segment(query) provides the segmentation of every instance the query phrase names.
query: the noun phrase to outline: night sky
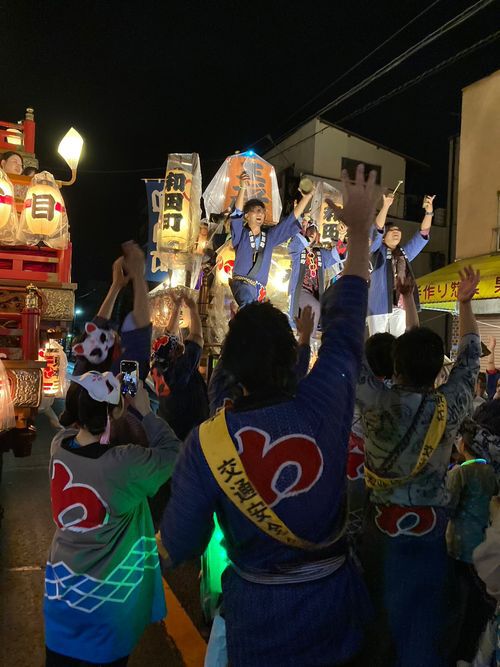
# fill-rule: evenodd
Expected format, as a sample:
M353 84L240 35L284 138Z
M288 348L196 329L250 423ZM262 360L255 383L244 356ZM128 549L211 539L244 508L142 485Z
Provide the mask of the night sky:
M321 108L475 2L454 0L300 2L297 6L278 0L263 2L192 2L188 0L155 2L75 1L16 2L0 0L2 35L0 118L11 121L22 119L26 106L34 106L37 125L37 154L41 166L61 177L69 175L55 148L70 125L78 129L86 142L76 185L64 191L74 247L74 279L84 288L88 279L105 279L122 240L140 237L145 221L145 193L141 177L163 176L168 152L199 152L205 186L227 154L252 147L261 154L270 149L274 141ZM393 98L351 119L342 119L401 84L494 32L500 25L500 1L496 0L474 17L326 115L330 121L430 164L427 189L438 193L438 206L446 206L448 138L459 131L462 88L500 68L500 40L480 49ZM429 6L429 11L336 85L325 90L330 83Z

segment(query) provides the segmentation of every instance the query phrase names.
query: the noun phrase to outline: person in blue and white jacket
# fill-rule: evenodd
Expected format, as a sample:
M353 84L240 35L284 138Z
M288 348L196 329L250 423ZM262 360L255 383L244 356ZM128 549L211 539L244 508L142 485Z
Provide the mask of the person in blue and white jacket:
M311 200L314 193L314 189L308 194L304 195L293 211L278 224L266 225L266 210L264 201L253 198L245 202L245 193L250 179L246 172L242 172L240 179L240 189L235 204L235 211L230 215L231 241L235 251L235 259L232 279L228 282L234 298L240 307L256 301L262 301L266 296L266 287L270 269L273 249L293 236L301 230L300 219L305 209Z
M288 250L292 263L291 275L289 283L290 305L290 321L293 322L305 306L310 306L314 314L316 328L318 327L320 318L320 300L325 290L325 270L341 263L342 259L336 247L329 249L318 246L319 238L319 232L315 222L304 223L304 228L302 232L294 236L289 243Z
M423 249L428 244L433 214L433 201L435 196L425 196L423 205L425 213L420 229L404 246L400 246L402 235L401 230L396 225L384 226L389 208L393 201L393 195L383 195L383 206L377 217L374 229L371 250L371 259L372 269L368 301L368 312L367 323L370 335L377 333L388 332L397 337L401 336L405 332L406 326L406 314L404 309L402 296L397 289L398 278L403 281L408 275L412 275L411 262ZM415 288L415 300L418 308L418 292Z

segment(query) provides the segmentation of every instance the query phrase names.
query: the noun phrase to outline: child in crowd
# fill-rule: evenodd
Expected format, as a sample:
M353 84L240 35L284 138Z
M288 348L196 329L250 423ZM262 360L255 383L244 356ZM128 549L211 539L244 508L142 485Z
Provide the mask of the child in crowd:
M460 427L460 438L458 449L465 459L463 463L451 469L447 478L447 487L450 497L449 506L452 513L448 526L446 535L448 554L452 558L457 579L458 609L458 618L454 625L457 632L458 642L455 659L471 663L476 654L479 637L496 606L494 601L486 593L484 585L479 579L473 565L473 551L484 539L485 531L489 522L489 507L491 498L498 493L498 486L494 470L485 458L478 458L473 444L478 424L467 418Z
M51 446L50 475L52 511L57 528L51 546L45 574L45 597L44 608L47 667L70 667L88 663L120 667L127 664L128 657L147 625L165 618L166 610L153 524L147 501L171 475L180 443L168 425L152 413L147 393L140 381L136 396L124 399L140 420L150 448L134 445L112 446L99 443L109 419L119 416L121 387L117 378L109 372L91 371L74 378L67 395L65 412L61 416L61 424L68 427L56 435Z
M231 238L235 253L233 276L229 283L233 295L239 307L255 301L262 301L266 295L266 287L270 268L273 249L293 236L301 230L300 218L313 197L314 189L309 193L304 195L291 214L275 225L266 225L266 208L264 202L258 199L250 199L245 202L245 193L251 178L246 172L242 172L240 179L240 188L235 205L235 209L230 218L231 226Z

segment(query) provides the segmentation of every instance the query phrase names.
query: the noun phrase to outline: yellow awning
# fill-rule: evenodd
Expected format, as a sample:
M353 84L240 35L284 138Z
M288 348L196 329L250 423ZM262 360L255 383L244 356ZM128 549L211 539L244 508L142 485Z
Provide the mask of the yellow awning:
M421 305L423 309L433 310L454 311L456 307L456 298L459 281L459 271L465 266L472 265L475 269L480 271L481 279L474 300L495 299L500 299L500 254L495 255L484 255L457 261L422 277L417 279L417 283Z

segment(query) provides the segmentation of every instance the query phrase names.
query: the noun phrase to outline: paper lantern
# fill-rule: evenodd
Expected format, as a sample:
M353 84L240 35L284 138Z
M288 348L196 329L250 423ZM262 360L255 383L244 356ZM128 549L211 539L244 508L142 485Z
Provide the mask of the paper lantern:
M321 241L332 241L338 239L337 231L338 221L335 216L335 210L329 205L329 201L333 202L336 206L342 207L343 199L340 191L328 183L324 182L317 182L316 191L311 204L311 216L317 224L320 234Z
M266 207L266 219L267 223L279 223L282 207L275 170L273 166L251 151L245 153L228 156L203 194L206 212L208 217L214 213L218 214L234 204L239 191L240 182L239 178L243 170L249 174L250 181L245 192L245 201L254 198L262 200Z
M226 243L217 254L216 269L216 275L218 283L225 286L229 285L229 279L232 278L235 258L235 252L231 244Z
M289 307L289 298L288 294L291 269L291 260L287 247L278 246L273 251L271 264L267 286L267 296L275 306L284 312L287 312Z
M173 154L169 155L162 199L161 211L156 236L156 241L159 252L180 251L188 251L197 239L199 233L201 213L200 207L201 187L201 173L198 154Z
M0 230L11 224L15 224L17 217L15 210L14 193L14 189L10 180L4 170L0 169Z
M22 214L19 233L20 241L29 245L34 245L41 241L54 248L66 248L69 240L68 222L63 197L52 175L47 172L41 172L33 177L31 184L27 191Z
M47 363L43 371L43 393L44 397L60 398L64 397L66 392L66 376L67 360L66 355L61 345L56 340L49 340L43 349L39 350L38 359Z

